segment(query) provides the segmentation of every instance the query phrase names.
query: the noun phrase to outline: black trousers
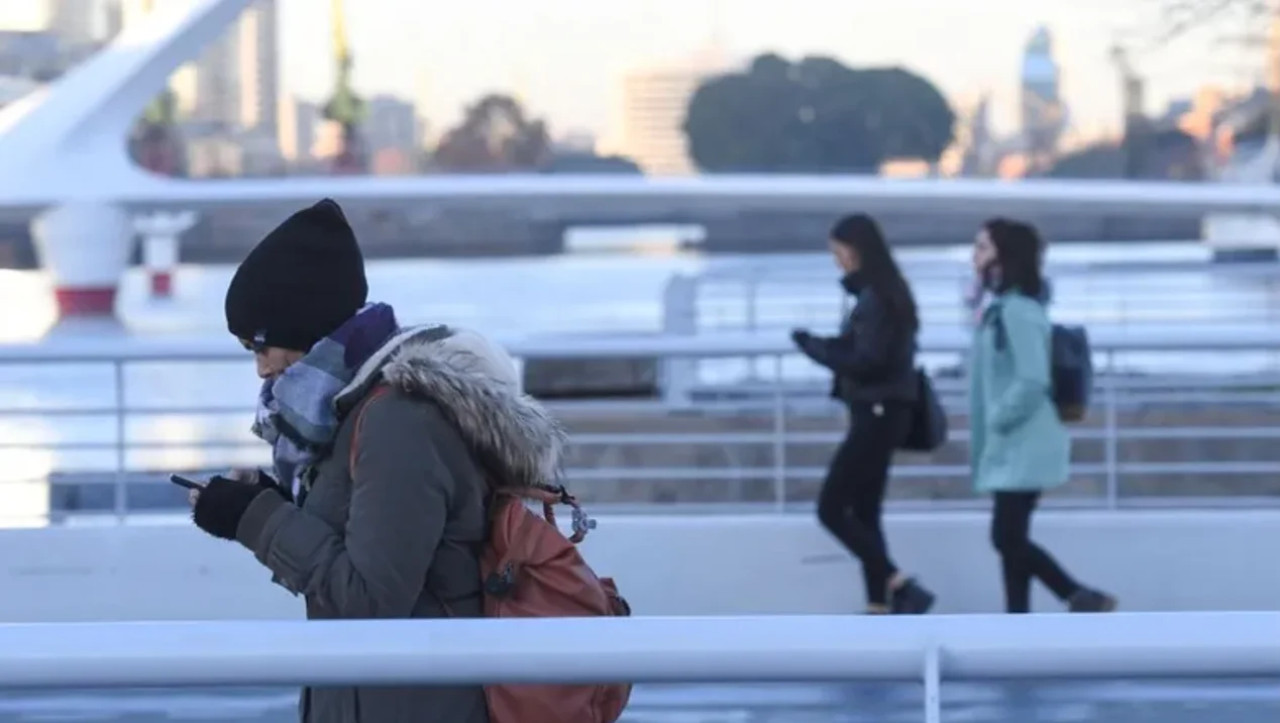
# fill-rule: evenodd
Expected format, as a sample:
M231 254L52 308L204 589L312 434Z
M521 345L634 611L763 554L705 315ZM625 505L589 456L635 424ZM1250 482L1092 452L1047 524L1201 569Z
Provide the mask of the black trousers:
M837 450L831 462L818 498L818 517L821 524L861 561L867 600L871 604L886 604L888 597L887 582L898 570L889 556L882 529L882 509L893 452L903 443L909 431L912 413L908 404L851 404L851 420L848 434Z
M1040 497L1040 492L995 492L994 497L994 509L991 528L991 541L1000 556L1006 600L1006 611L1012 613L1025 613L1030 611L1030 589L1032 578L1039 579L1059 598L1065 600L1079 589L1079 585L1057 562L1052 556L1029 538L1031 518Z

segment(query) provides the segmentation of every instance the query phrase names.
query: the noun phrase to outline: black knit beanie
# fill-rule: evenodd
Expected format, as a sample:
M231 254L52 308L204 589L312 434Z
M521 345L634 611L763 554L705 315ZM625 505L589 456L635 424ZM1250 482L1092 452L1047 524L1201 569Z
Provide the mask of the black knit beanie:
M366 301L368 290L362 255L353 232L339 205L331 199L325 199L314 205L295 213L267 235L247 256L236 271L226 294L225 313L229 331L240 339L256 344L305 352L356 314Z

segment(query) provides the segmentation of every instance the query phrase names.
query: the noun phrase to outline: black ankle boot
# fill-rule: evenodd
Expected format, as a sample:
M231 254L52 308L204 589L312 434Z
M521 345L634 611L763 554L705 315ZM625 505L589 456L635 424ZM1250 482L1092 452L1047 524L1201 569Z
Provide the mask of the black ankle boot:
M1099 591L1087 588L1080 588L1068 600L1069 611L1075 613L1099 613L1115 611L1118 602L1114 597Z
M935 595L920 585L913 579L908 579L891 593L891 614L923 614L929 612L935 601Z

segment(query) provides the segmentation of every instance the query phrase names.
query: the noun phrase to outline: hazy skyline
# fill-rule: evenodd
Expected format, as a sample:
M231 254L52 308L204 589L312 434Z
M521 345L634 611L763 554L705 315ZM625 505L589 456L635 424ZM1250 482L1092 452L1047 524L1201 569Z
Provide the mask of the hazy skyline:
M361 0L347 4L358 86L364 93L389 92L416 101L435 129L452 124L463 104L489 90L521 92L534 112L546 116L557 133L579 128L606 135L615 121L620 76L629 69L677 61L707 47L715 29L732 57L747 57L769 49L791 57L826 53L854 65L902 64L934 80L955 103L992 91L999 126L1009 131L1016 111L1018 75L1024 44L1039 24L1052 30L1074 123L1086 132L1120 124L1119 82L1108 53L1116 32L1154 18L1159 5L1143 0L1115 3L1104 0L884 0L837 3L827 0L794 0L785 4L730 3L713 0L652 0L604 3L593 0L542 0L536 4L499 0L430 4L404 0ZM1200 31L1186 36L1161 51L1137 59L1148 80L1148 112L1159 112L1170 98L1188 95L1207 82L1238 82L1246 53L1214 46L1216 32ZM302 97L322 98L332 83L328 13L316 12L317 0L280 0L284 89Z
M423 3L418 0L351 0L346 4L359 91L365 94L390 93L415 102L436 132L454 122L464 104L491 90L520 94L534 113L546 117L557 134L583 129L605 138L616 128L621 76L628 70L678 62L706 49L714 37L735 61L769 50L794 58L809 54L832 55L853 66L901 64L933 80L961 108L984 91L992 93L997 128L1012 131L1017 113L1018 76L1024 44L1038 25L1050 27L1075 128L1088 134L1120 125L1120 84L1108 53L1118 30L1155 29L1159 0L970 0L857 0L845 4L827 0L793 0L785 5L707 0L646 0L641 1L553 0L525 3L510 0L471 0L465 3ZM1239 28L1219 28L1187 35L1159 52L1136 58L1139 70L1148 80L1148 113L1161 112L1170 98L1187 96L1206 83L1241 84L1246 59L1260 71L1262 53L1214 46L1215 36ZM328 3L321 0L280 0L282 92L313 100L327 98L333 79ZM1 0L4 14L19 14L44 0Z

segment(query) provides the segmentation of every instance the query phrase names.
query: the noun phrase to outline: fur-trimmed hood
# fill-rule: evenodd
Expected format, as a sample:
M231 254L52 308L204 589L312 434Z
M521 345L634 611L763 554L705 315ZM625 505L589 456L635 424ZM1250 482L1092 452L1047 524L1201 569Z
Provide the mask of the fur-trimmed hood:
M441 326L406 328L395 335L363 364L351 382L334 399L339 415L345 415L380 380L409 395L428 398L438 405L477 455L483 455L487 466L503 471L504 478L493 482L502 485L554 484L558 476L567 439L562 427L539 402L522 393L514 361L505 351L477 332Z

